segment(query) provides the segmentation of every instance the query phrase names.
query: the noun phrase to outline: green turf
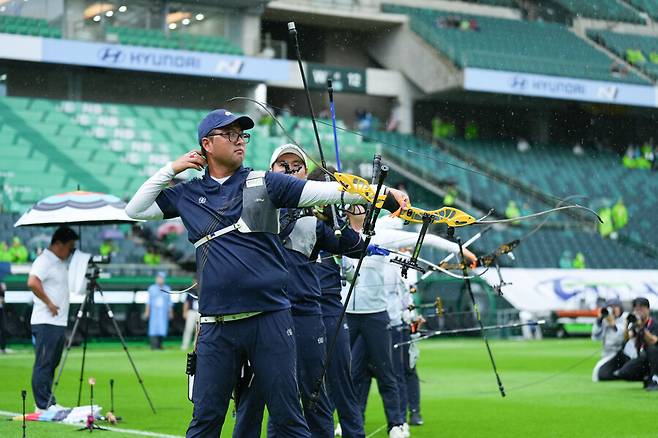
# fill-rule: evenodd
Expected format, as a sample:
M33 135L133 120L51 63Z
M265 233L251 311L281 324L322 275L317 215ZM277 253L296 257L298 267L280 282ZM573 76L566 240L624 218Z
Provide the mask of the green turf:
M591 383L591 370L598 357L597 344L587 340L546 340L539 342L495 341L492 346L508 396L504 400L499 395L484 346L478 339L449 339L423 343L419 369L425 426L412 428L412 437L658 437L654 417L658 409L658 393L645 393L638 384L625 382ZM158 411L157 415L151 414L124 353L116 343L92 344L88 355L87 374L97 379L97 401L107 410L109 403L109 378L115 378L117 412L125 419L118 427L183 436L190 417L192 405L186 399L186 379L184 373L184 354L171 343L164 352L152 352L140 344L131 344L130 348ZM30 377L33 358L30 348L20 348L13 354L0 357L0 410L20 412L20 389L30 389ZM58 402L69 406L76 401L81 351L75 348L70 357L58 393ZM71 426L28 422L28 437L80 437ZM366 431L370 434L385 423L382 406L374 384L366 418ZM1 421L0 437L20 436L20 422ZM229 417L222 436L230 436L232 421ZM108 436L136 436L111 432L102 432ZM386 437L384 429L373 437ZM28 396L28 406L33 409L33 400Z

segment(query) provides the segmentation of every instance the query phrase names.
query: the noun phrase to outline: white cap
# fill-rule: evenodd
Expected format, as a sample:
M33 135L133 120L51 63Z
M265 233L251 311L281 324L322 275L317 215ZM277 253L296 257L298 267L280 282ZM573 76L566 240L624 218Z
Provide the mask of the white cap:
M291 153L301 158L306 166L306 156L303 150L299 146L288 143L290 144L285 144L278 147L274 150L271 156L270 163L270 170L273 165L278 159L282 155L287 153Z

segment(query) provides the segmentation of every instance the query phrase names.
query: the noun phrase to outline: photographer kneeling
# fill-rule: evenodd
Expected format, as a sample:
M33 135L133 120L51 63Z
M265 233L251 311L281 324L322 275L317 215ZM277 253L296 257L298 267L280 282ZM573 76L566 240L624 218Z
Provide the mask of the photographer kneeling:
M598 381L615 380L619 378L614 375L615 371L619 369L631 359L624 352L626 321L626 314L624 314L620 299L609 299L600 310L599 316L592 328L592 340L602 340L603 347L602 356L593 369L592 378L593 381Z
M649 391L653 391L658 390L658 344L658 324L650 315L650 306L649 301L645 298L637 298L633 300L633 313L628 316L627 321L628 323L624 331L624 337L634 342L636 349L638 353L638 357L629 361L620 369L614 372L614 375L620 379L634 381L645 381L645 388Z

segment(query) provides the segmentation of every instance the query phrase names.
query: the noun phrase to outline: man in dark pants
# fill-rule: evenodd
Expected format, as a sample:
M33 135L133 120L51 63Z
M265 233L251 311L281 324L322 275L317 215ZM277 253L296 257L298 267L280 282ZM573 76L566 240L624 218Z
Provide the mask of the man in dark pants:
M55 232L52 237L50 246L40 255L33 262L29 275L27 284L35 296L31 320L32 331L35 347L35 360L32 377L32 385L33 395L35 399L37 412L49 409L48 402L51 395L51 390L54 373L60 361L65 342L65 334L67 325L69 305L68 260L75 248L75 243L78 237L74 231L67 227L60 227ZM55 397L51 397L51 403L59 407L56 403Z
M410 350L416 350L415 357L417 357L417 346L405 345L402 347L404 363L405 371L405 377L407 388L407 407L404 411L406 415L407 408L409 412L409 424L413 426L419 426L423 424L422 417L420 413L420 385L416 367L416 359L411 357ZM403 342L408 342L411 338L411 329L407 326L403 333Z
M291 301L297 349L297 376L304 413L312 438L332 438L334 433L332 409L324 385L320 389L319 397L312 402L311 397L321 376L326 357L326 336L320 304L321 290L315 266L319 251L323 250L337 254L347 253L352 257L358 257L364 246L358 233L345 227L341 238L337 239L331 226L320 220L308 211L297 209L281 209L281 237L284 247L284 254L289 272L287 292ZM253 385L242 393L238 408L236 425L233 436L237 438L259 437L264 404L258 387ZM289 144L278 147L272 154L271 167L274 172L293 174L298 179L305 180L307 171L305 153L295 145ZM281 436L271 427L271 422L268 426L268 437Z
M316 182L312 185L288 175L271 172L256 172L242 166L250 135L243 130L253 128L254 122L248 117L239 117L226 110L219 109L211 112L199 123L197 135L201 151L193 150L165 166L143 184L126 206L126 213L134 219L160 219L180 216L197 251L197 276L199 280L199 309L201 327L196 348L197 360L193 393L194 411L186 437L216 437L221 432L233 388L245 355L251 363L254 373L254 383L260 390L277 433L286 437L310 437L309 429L303 417L298 395L296 372L296 347L289 299L285 291L288 275L283 248L278 236L279 224L278 209L340 203L339 183ZM167 188L174 175L188 169L201 170L208 163L203 177ZM401 205L409 199L399 192L391 189L390 193ZM352 202L358 202L360 196L344 194Z
M640 297L633 300L633 315L636 317L631 319L625 330L625 338L634 341L639 356L629 361L622 367L613 373L618 378L623 380L638 381L645 381L647 391L658 391L658 344L658 324L650 315L650 304L647 298Z
M327 382L330 401L337 412L343 438L365 437L362 414L357 399L351 373L351 357L349 331L348 323L344 319L336 340L332 358L327 371ZM321 302L323 318L327 333L327 346L332 345L338 322L342 310L341 293L341 259L325 252L320 252L321 261L316 266L322 290Z

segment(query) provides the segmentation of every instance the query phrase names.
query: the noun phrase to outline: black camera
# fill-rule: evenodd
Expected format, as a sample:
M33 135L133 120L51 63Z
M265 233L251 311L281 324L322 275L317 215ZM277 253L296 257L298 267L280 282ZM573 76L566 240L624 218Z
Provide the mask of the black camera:
M600 312L601 316L601 318L606 318L609 314L613 314L613 310L612 307L604 307L606 308L602 308Z
M637 321L637 317L635 314L631 313L627 315L627 322L630 326L630 324L635 324Z
M86 273L85 275L87 279L98 279L103 272L104 272L102 268L97 265L102 265L109 264L111 260L109 255L104 256L102 255L92 255L89 260Z

